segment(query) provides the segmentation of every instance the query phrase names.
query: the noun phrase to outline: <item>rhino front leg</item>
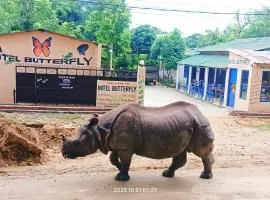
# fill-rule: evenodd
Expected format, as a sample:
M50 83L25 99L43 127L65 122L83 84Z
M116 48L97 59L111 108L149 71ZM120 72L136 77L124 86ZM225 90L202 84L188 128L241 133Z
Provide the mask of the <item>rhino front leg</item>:
M162 174L162 176L167 177L174 177L175 173L175 172L178 168L182 167L186 164L187 158L187 153L185 150L183 153L177 156L173 157L172 163L167 170L165 170Z
M121 163L119 161L118 153L116 151L112 151L112 153L110 155L110 160L111 164L116 166L119 170L120 172L121 170Z
M128 173L131 161L132 155L132 153L130 153L127 151L122 151L118 152L118 154L119 157L121 162L121 166L120 171L115 177L115 180L122 181L127 181L131 178L130 177Z
M212 168L213 162L214 164L214 159L212 154L210 153L209 155L204 158L202 158L202 160L204 167L204 171L201 173L200 178L206 179L210 179L213 178Z

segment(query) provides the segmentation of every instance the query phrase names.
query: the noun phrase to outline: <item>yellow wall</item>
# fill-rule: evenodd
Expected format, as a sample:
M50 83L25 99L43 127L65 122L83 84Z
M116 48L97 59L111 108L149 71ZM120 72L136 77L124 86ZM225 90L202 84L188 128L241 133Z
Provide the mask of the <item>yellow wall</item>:
M69 68L92 69L100 69L101 65L101 46L96 43L89 42L75 39L65 36L44 31L34 31L30 32L15 33L0 35L0 45L2 52L0 52L0 104L11 104L14 102L13 97L13 89L16 89L16 71L15 73L16 66L50 67L61 68ZM33 42L32 37L36 37L42 44L47 38L51 37L50 55L46 58L42 53L38 58L33 52ZM79 59L79 63L83 64L85 65L79 65L74 62L71 64L57 64L58 60L63 58L67 55L72 52L72 58ZM78 46L83 44L88 44L89 46L88 50L85 53L85 55L81 55L77 50ZM19 62L14 61L8 62L4 60L4 54L12 55L13 56L17 56ZM27 62L26 57L38 59L39 63ZM54 65L52 59L56 59ZM51 59L50 62L46 60L44 59ZM86 60L90 60L89 65Z

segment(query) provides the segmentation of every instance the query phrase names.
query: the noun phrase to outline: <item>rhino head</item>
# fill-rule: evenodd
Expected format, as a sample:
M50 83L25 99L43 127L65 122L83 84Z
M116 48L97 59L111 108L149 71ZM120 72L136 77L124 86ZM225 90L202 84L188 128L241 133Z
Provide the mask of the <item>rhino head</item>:
M98 115L94 114L87 122L87 123L81 126L79 131L79 135L75 138L71 139L72 138L67 138L64 136L62 136L63 143L61 152L62 152L63 157L66 158L74 159L78 157L82 157L95 153L100 148L103 153L104 148L101 148L104 146L102 141L101 136L100 130L105 130L99 127L98 128L99 118L98 120ZM104 153L108 153L106 151L106 149Z

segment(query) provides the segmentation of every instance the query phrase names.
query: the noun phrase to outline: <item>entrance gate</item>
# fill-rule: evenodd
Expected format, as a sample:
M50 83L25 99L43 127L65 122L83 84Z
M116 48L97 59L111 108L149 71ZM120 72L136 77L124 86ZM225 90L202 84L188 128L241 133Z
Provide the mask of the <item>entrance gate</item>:
M61 68L40 68L26 67L16 66L16 103L37 103L70 104L83 104L95 106L96 104L96 99L97 81L99 80L132 81L136 81L136 74L128 72L114 72L106 70L65 69Z

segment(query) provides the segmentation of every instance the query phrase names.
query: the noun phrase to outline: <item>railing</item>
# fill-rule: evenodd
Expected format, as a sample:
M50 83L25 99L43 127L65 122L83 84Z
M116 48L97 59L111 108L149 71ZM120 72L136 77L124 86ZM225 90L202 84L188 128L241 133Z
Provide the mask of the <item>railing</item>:
M224 86L223 84L219 84L211 83L207 85L206 94L206 96L205 100L210 102L213 103L217 103L221 106L224 102ZM204 98L205 84L205 82L203 81L200 81L196 82L192 82L189 88L189 94L195 97L202 99ZM179 90L184 92L187 93L188 93L188 86L185 84L183 85L178 86Z
M87 76L93 76L103 78L119 78L125 80L125 79L129 79L135 81L136 81L137 77L137 71L125 70L116 70L118 71L103 69L87 69L67 68L62 68L42 67L22 66L17 66L16 69L16 73L24 73L43 74L47 74L66 75Z

